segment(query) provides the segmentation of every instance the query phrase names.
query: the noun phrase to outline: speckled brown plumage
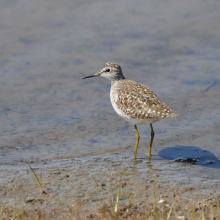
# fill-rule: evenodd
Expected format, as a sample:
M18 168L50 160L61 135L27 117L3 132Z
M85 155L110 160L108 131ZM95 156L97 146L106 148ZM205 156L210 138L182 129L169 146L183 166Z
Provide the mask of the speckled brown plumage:
M140 119L140 120L154 118L161 119L159 118L178 117L169 107L158 98L154 92L147 87L134 81L125 79L123 80L116 81L112 84L111 91L111 100L114 104L113 103L113 107L117 106L117 108L127 116L131 118Z

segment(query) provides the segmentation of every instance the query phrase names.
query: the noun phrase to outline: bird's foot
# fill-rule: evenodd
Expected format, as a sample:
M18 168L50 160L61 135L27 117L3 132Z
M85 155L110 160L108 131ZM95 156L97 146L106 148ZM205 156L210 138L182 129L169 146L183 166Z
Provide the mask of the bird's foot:
M146 156L151 157L152 156L151 153L147 153L149 154L146 154Z

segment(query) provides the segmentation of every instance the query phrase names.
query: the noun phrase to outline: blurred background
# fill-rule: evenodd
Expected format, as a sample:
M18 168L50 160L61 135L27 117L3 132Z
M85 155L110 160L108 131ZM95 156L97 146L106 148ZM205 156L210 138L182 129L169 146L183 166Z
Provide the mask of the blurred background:
M216 0L179 0L173 1L167 0L141 1L121 0L121 1L57 0L0 0L0 7L0 148L0 164L15 163L20 161L62 157L73 157L106 152L130 147L128 151L132 157L136 139L133 125L125 121L114 112L109 99L110 81L101 77L82 80L84 76L91 75L99 71L106 62L115 62L121 65L125 77L148 86L173 110L181 117L175 120L163 120L153 125L156 134L152 154L157 155L162 150L178 146L195 147L209 151L220 159L219 114L220 90L220 2ZM141 137L138 157L143 156L147 151L150 135L150 127L146 125L139 128Z

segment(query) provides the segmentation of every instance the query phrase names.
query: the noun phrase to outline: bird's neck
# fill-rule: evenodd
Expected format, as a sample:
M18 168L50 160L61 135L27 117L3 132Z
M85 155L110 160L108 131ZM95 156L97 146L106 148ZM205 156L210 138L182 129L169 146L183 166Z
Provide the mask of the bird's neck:
M111 86L112 86L117 82L119 82L125 80L125 77L118 79L112 79L111 82Z

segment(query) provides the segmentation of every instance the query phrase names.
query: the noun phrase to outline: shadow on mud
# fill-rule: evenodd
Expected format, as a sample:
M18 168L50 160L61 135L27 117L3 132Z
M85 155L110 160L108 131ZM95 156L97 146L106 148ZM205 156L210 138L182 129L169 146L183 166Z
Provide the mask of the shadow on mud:
M205 150L195 146L177 146L175 147L167 148L160 151L158 154L161 158L174 161L177 162L187 163L199 165L212 168L220 168L220 161L214 154L209 151Z

